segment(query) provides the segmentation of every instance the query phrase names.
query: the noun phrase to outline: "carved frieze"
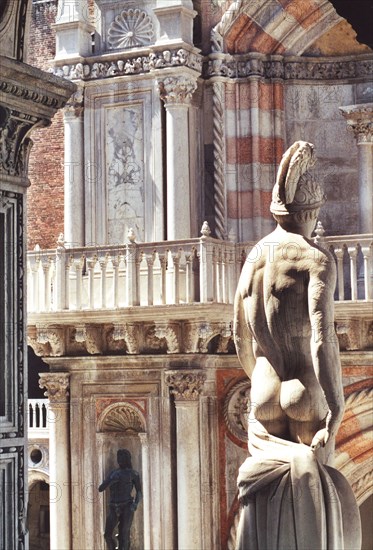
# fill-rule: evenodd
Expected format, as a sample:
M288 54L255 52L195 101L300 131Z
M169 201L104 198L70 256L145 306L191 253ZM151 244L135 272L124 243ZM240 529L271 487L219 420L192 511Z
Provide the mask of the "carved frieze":
M359 79L371 75L373 71L373 58L349 60L338 60L327 58L322 59L312 58L287 59L280 56L260 56L256 54L240 55L234 56L230 54L211 54L205 66L204 73L207 77L218 76L232 78L244 78L252 76L258 76L271 79L294 80L330 80Z
M203 388L203 386L206 376L202 371L194 371L181 370L177 371L167 371L165 381L170 389L170 393L174 396L175 400L184 401L194 401L198 400Z
M100 79L109 77L134 74L148 73L155 70L173 67L187 67L200 73L202 70L202 56L179 47L178 49L152 52L150 54L136 57L125 57L122 52L121 58L110 61L98 62L74 63L70 65L65 65L54 68L54 74L72 80L78 79L85 80Z
M67 402L69 395L69 385L70 373L40 373L39 385L41 389L46 389L45 395L51 403L63 403Z

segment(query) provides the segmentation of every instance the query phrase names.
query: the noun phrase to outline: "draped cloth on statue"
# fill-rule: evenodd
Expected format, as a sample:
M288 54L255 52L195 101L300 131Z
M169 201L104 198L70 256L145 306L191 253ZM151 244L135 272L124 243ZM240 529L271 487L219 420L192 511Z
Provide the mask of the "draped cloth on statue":
M250 425L249 450L252 456L247 459L240 468L238 477L239 497L243 506L237 536L236 550L339 550L360 548L360 517L353 493L346 479L334 468L321 464L308 446L284 440L269 434L259 422L255 422L255 426Z

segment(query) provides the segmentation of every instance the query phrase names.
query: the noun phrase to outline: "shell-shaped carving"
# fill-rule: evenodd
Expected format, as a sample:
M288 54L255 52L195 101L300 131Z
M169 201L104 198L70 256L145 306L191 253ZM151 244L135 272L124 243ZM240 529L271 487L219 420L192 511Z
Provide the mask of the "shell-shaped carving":
M105 431L118 431L130 433L139 433L144 431L143 423L136 410L128 405L122 405L112 409L105 417L102 424L102 429Z
M133 8L124 10L117 16L108 29L108 42L112 48L130 48L136 46L146 45L150 43L154 35L153 26L151 19L147 13L139 9L131 9Z

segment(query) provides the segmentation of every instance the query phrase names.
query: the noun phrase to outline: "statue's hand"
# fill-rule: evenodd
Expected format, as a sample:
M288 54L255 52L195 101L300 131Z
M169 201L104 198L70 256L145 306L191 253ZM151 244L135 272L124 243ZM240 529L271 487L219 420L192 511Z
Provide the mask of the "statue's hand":
M130 507L130 510L133 512L135 512L137 508L137 503L135 502L133 502Z
M325 446L330 436L330 431L326 428L324 428L315 433L310 446L312 451L314 451L321 446Z

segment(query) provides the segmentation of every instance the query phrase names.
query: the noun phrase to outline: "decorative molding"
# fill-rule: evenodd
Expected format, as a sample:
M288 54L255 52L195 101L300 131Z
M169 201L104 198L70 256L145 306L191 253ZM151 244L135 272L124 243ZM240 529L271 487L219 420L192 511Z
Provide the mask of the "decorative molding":
M187 67L194 70L200 74L202 70L202 56L181 48L173 50L156 51L145 55L134 57L124 57L123 51L120 58L102 62L87 60L84 64L80 62L61 66L54 67L53 71L55 75L68 79L73 80L79 79L84 80L92 80L125 75L149 73L155 70L173 67Z
M83 86L78 86L77 90L71 97L67 103L63 111L65 120L74 119L82 116L84 111L84 90Z
M92 325L84 325L75 328L75 341L78 343L83 343L88 353L92 355L99 354L103 353L104 338L100 327Z
M135 407L128 403L120 403L122 404L117 404L113 407L109 407L109 410L105 410L102 416L102 419L99 423L100 431L107 432L124 432L128 434L137 434L145 431L144 423L139 413Z
M216 237L222 240L226 239L227 234L226 229L226 201L225 190L226 188L224 166L225 168L225 138L224 134L225 92L225 84L222 82L213 82L213 137L214 159L214 189L215 231Z
M39 386L41 389L46 388L45 396L49 399L50 403L65 403L68 401L69 393L69 385L70 373L40 373Z
M367 492L371 494L371 490L373 483L373 470L371 470L368 472L359 479L353 483L352 482L351 487L356 499L359 499L361 495L365 494Z
M182 401L194 401L198 400L203 388L203 386L206 376L202 371L192 371L181 370L177 371L166 371L165 383L170 387L170 393L174 396L175 400Z
M158 82L159 86L160 96L166 106L177 104L188 104L191 102L192 96L198 86L196 80L188 76L180 76L178 77L168 77Z
M330 80L359 79L369 77L373 70L373 56L358 59L312 58L285 58L279 55L267 56L261 54L253 53L242 55L220 54L210 54L207 59L204 72L207 77L212 77L216 76L232 78L244 78L252 76L257 76L270 79L293 80L320 80L325 81Z
M180 351L179 337L178 336L179 331L177 326L173 323L169 324L165 323L158 323L150 328L148 332L146 340L149 346L154 349L159 349L163 346L160 345L162 341L166 343L167 347L166 352L169 354L179 353Z
M241 441L245 443L247 442L248 422L248 406L250 395L251 384L249 379L243 380L234 385L228 393L224 402L223 411L225 422L229 431Z
M146 12L139 9L130 8L122 11L109 26L108 33L108 42L112 48L116 49L121 48L130 48L138 46L142 46L150 44L154 35L153 24L151 18Z

